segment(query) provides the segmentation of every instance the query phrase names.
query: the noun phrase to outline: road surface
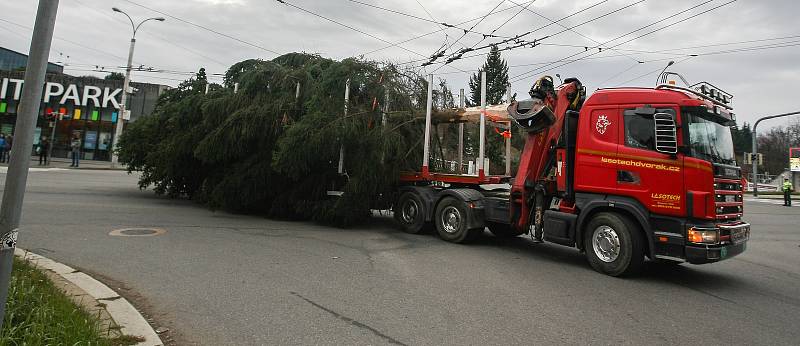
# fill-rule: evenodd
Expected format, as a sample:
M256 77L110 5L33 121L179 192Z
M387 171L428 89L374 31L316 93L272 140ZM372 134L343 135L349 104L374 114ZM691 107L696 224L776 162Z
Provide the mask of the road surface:
M747 220L753 224L752 238L744 255L717 264L668 266L648 264L643 275L627 280L596 274L576 250L556 245L532 243L523 237L502 241L487 235L475 245L449 244L431 235L407 235L395 229L388 218L377 218L371 224L347 230L300 222L288 222L210 211L189 201L166 199L136 188L137 177L117 171L38 170L31 172L19 246L95 274L135 302L158 326L170 329L165 335L175 344L231 345L268 344L395 344L414 345L447 344L747 344L796 345L800 335L800 209L747 201ZM128 227L160 227L167 233L152 237L110 237L111 230Z

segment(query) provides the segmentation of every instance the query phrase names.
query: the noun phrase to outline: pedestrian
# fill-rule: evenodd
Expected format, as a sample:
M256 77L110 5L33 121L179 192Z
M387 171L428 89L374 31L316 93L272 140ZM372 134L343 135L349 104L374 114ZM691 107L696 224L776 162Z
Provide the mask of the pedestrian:
M5 162L10 164L11 155L11 151L13 144L13 136L9 134L5 138L5 153L6 159L5 157Z
M80 156L81 142L80 138L78 136L74 136L72 140L70 145L71 147L72 163L69 167L78 167L79 165Z
M5 139L5 135L0 133L0 163L5 163L6 161L6 150L5 143L6 145Z
M38 147L39 159L39 165L47 165L48 163L48 154L50 146L51 145L49 140L46 136L42 136Z
M791 205L791 193L793 190L793 186L791 182L788 178L785 178L782 187L782 189L784 193L784 206L790 207Z

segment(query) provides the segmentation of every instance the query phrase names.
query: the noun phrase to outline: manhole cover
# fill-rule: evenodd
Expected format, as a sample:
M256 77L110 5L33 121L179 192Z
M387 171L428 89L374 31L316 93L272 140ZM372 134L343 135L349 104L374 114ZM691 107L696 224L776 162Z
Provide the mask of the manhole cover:
M167 230L156 228L122 228L124 229L119 229L111 231L108 235L115 236L131 236L135 237L140 236L155 236L164 234Z

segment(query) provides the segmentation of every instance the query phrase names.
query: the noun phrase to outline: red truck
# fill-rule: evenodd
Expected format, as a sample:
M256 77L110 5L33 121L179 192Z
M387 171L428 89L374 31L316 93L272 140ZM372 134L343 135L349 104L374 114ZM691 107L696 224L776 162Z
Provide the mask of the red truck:
M481 141L477 175L442 174L429 171L428 164L431 112L428 107L424 161L421 171L404 174L393 206L395 218L405 232L416 233L433 226L444 240L460 243L475 239L487 228L497 237L513 237L528 233L535 240L575 247L584 252L591 266L597 271L614 276L634 274L641 270L645 258L659 262L703 264L728 259L743 252L749 239L750 225L743 221L743 191L741 169L736 165L730 127L736 123L730 104L732 96L706 82L681 87L669 78L682 76L668 72L661 75L656 88L615 88L598 90L586 99L585 89L577 79L567 79L557 88L549 77L540 78L531 90L532 99L510 104L507 115L528 132L516 176L494 176L485 174L483 167L485 112L481 113Z

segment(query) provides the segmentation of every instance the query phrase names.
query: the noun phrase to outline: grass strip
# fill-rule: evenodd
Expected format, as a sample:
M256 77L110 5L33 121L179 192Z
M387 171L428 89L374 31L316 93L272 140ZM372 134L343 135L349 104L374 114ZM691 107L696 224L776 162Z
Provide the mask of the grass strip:
M102 331L99 319L86 312L74 303L40 270L27 261L14 258L13 269L4 319L3 329L0 333L0 345L131 345L139 342L137 337L108 338Z

